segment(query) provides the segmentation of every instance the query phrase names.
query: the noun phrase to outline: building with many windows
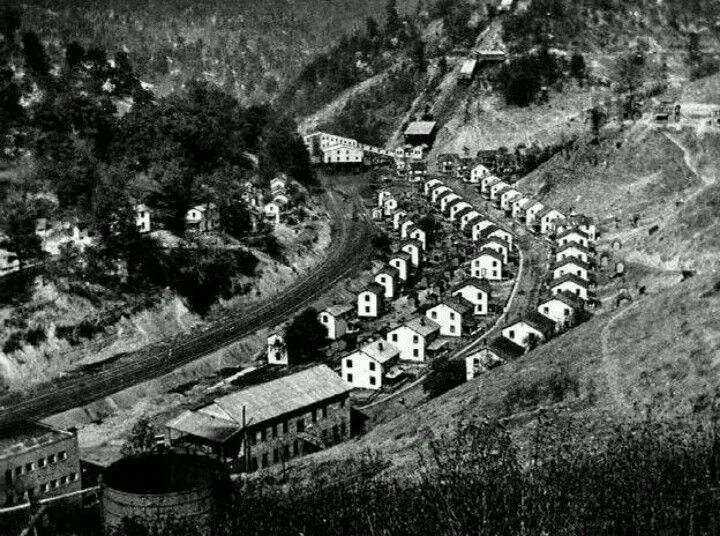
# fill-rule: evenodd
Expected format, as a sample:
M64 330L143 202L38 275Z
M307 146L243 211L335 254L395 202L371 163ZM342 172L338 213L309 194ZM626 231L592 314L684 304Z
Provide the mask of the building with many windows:
M76 434L56 429L43 424L31 422L22 422L6 429L0 430L0 470L4 475L0 489L0 505L9 506L26 502L32 497L42 499L81 490L79 446Z

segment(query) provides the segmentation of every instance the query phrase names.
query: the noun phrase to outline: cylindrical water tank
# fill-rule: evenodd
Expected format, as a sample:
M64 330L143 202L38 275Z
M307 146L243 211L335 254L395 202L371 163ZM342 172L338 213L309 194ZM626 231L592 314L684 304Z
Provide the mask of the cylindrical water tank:
M230 498L230 488L228 472L222 463L214 459L198 455L168 453L142 455L120 459L103 472L103 505L105 533L111 535L122 527L142 526L151 533L170 534L181 528L183 533L211 536L218 525L224 506Z

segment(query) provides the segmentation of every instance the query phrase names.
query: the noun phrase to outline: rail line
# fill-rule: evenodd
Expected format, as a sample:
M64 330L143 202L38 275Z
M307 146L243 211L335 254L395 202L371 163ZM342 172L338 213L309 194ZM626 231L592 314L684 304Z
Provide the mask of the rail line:
M42 391L19 399L12 399L8 396L0 398L0 427L7 426L22 420L37 419L90 403L142 382L158 377L231 344L261 328L279 324L318 298L328 288L349 275L365 260L370 257L372 228L355 200L350 211L335 200L329 191L329 211L334 219L333 245L331 251L314 271L283 290L282 294L252 305L245 306L209 327L148 346L108 365L92 375L76 375L45 385Z

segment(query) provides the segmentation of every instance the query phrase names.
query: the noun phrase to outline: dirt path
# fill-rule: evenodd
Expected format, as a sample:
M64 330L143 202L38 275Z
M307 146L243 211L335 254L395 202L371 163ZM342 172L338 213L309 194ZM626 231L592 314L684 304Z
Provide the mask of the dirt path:
M666 137L669 140L682 151L685 164L702 183L702 185L694 192L687 197L686 201L691 201L700 195L708 187L715 184L715 180L700 172L695 163L691 150L680 141L677 137L666 131L663 133Z
M612 326L629 312L637 307L643 301L637 300L629 306L622 309L612 316L602 329L601 336L601 347L603 363L603 368L608 381L608 386L611 396L618 408L624 411L632 410L631 405L627 399L620 385L620 378L621 372L619 364L613 355L610 349L610 339Z

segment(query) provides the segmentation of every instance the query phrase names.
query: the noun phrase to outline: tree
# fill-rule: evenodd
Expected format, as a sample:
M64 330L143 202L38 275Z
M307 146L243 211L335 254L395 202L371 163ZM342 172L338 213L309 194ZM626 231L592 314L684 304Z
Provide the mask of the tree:
M20 29L22 22L21 13L19 9L6 4L4 4L0 10L0 31L6 43L11 46L15 43L16 32Z
M445 356L436 359L431 362L430 371L423 384L424 391L427 392L430 398L435 398L461 384L465 381L465 371L464 362L456 360L452 360Z
M571 57L570 66L570 75L577 79L580 84L584 81L587 75L586 69L586 65L584 57L581 53L576 53Z
M285 333L285 341L288 353L289 360L292 365L312 362L317 360L322 356L320 349L325 345L326 329L319 321L317 311L312 308L308 308L294 318Z
M27 68L42 80L49 74L50 64L44 48L37 35L33 32L23 32L22 37L23 54Z
M402 29L402 23L397 6L397 0L388 0L385 10L386 12L386 33L389 38L396 37Z
M41 254L41 242L35 231L37 218L42 215L47 216L43 211L41 206L26 199L18 198L6 204L2 219L4 223L3 228L8 240L0 245L15 253L21 262L36 258Z
M607 115L604 109L598 105L595 105L590 111L590 116L591 128L595 144L599 141L600 130L605 123L607 119Z
M155 431L148 418L144 417L136 422L131 430L129 435L125 443L121 448L121 454L124 456L134 456L150 452L155 449Z

